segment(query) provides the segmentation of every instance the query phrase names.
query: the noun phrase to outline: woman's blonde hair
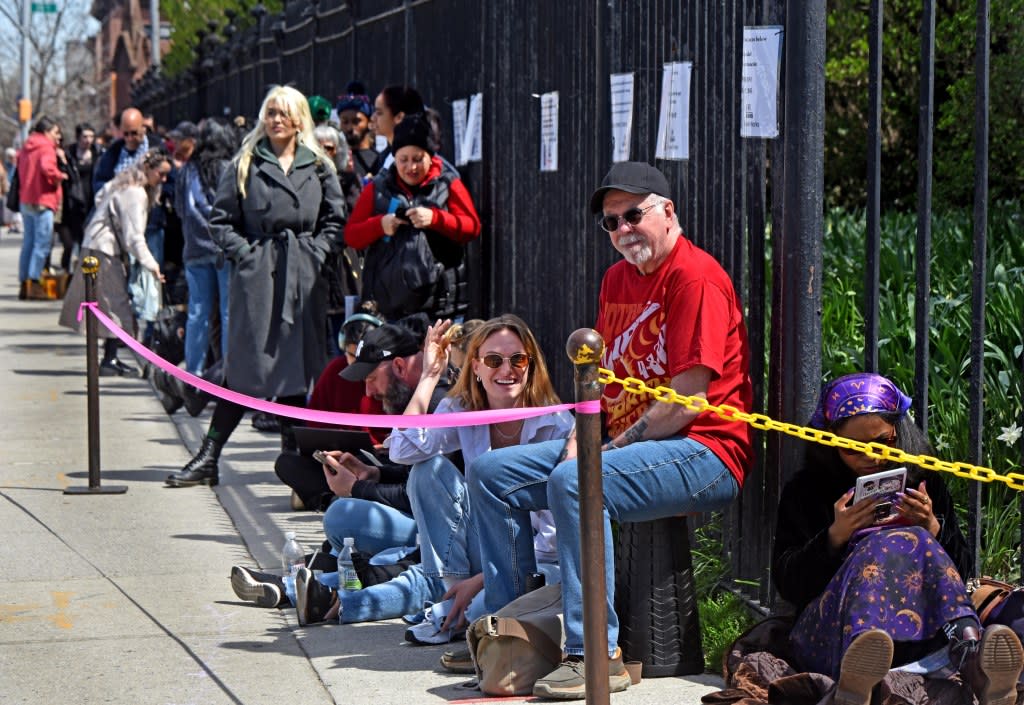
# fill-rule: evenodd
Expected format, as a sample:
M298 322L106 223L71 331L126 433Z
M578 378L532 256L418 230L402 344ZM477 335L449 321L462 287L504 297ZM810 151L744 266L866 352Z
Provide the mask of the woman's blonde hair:
M148 184L145 170L159 168L164 162L169 163L172 157L157 147L146 152L143 157L132 164L116 175L101 191L104 198L124 188L135 186L142 186L146 191L150 206L154 206L163 186L159 183L154 186Z
M294 121L300 123L296 141L313 152L319 162L325 164L331 169L337 171L334 163L321 148L313 133L314 125L306 97L299 91L289 86L273 86L261 105L256 126L245 137L235 158L237 186L242 198L246 196L245 184L256 145L267 135L264 121L268 107L273 104L288 115Z
M542 352L529 326L520 318L512 314L506 314L484 321L473 331L466 347L466 362L457 382L448 395L458 399L466 410L487 410L489 406L483 385L472 372L471 365L472 361L478 358L481 347L488 337L497 332L508 330L515 334L523 344L524 351L530 359L529 371L523 395L523 406L535 407L559 404L560 401L552 385Z

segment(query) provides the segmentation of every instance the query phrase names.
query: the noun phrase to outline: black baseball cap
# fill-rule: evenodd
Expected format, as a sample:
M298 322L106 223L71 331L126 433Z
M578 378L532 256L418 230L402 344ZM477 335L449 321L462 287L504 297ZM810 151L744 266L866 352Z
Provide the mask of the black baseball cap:
M421 347L413 333L405 328L394 324L385 324L366 333L358 345L356 352L356 361L345 368L339 375L344 379L357 382L362 381L382 362L397 358L412 355L420 351Z
M644 194L651 193L671 199L669 184L664 175L655 167L644 162L619 162L614 164L602 181L601 185L593 194L590 200L590 207L592 214L602 213L604 195L610 190L617 190L635 194Z

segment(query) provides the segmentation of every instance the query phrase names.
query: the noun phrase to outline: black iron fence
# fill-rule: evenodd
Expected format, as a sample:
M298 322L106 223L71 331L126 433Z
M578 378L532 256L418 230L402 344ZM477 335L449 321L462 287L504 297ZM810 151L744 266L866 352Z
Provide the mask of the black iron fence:
M531 323L550 358L561 395L572 395L570 364L557 364L568 333L594 321L600 275L617 257L587 211L587 199L611 163L610 73L634 73L635 101L630 158L657 163L669 179L687 236L721 260L746 304L757 408L785 421L805 422L815 404L821 376L820 326L823 190L825 2L787 4L779 0L734 2L489 0L322 0L315 3L288 1L281 15L269 16L260 5L251 10L255 22L245 30L211 24L191 69L175 79L148 78L134 87L134 100L164 124L220 114L254 115L268 87L282 82L333 99L351 78L360 78L372 91L393 83L414 84L446 121L444 155L452 160L452 103L478 93L483 95L483 158L460 169L485 224L483 236L470 252L475 315L515 312ZM737 505L729 512L723 537L735 577L760 581L749 597L769 604L768 563L780 483L797 467L798 442L773 436L759 441L759 460ZM785 25L779 139L769 140L740 138L742 37L744 25ZM654 162L663 64L675 61L693 61L689 160ZM540 94L560 92L558 171L540 171ZM922 140L922 215L919 278L927 301L930 144ZM924 1L922 133L928 141L932 131L930 22L932 0ZM927 399L927 346L918 350L918 396ZM877 236L868 237L868 274L877 285ZM872 189L877 188L878 130L873 130L871 148ZM976 221L983 263L984 209L982 205ZM872 367L873 329L868 325L866 366ZM919 313L917 330L928 330L927 314ZM865 303L869 325L878 302ZM765 254L768 232L772 239L770 264ZM874 41L880 41L881 23L873 23Z

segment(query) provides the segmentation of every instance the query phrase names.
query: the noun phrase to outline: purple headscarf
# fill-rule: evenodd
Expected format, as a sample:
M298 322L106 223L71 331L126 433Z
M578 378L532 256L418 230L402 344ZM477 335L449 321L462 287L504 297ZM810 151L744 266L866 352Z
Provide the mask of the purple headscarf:
M895 414L904 415L909 409L913 400L907 396L892 382L886 378L872 373L854 373L836 379L824 386L816 409L810 421L811 426L818 429L825 429L835 425L838 421L858 415L872 413Z

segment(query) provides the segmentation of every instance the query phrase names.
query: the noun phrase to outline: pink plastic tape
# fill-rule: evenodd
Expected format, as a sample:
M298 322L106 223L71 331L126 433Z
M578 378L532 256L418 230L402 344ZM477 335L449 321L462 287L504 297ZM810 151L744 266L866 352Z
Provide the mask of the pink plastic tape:
M146 361L188 384L214 396L254 410L301 420L333 425L382 428L444 428L491 424L530 418L570 410L585 414L600 413L600 401L590 401L541 407L462 412L451 414L405 415L359 414L320 411L280 404L238 393L211 383L171 364L137 341L114 322L93 302L82 302L78 312L78 321L81 322L85 308L90 309L99 321L121 341Z

